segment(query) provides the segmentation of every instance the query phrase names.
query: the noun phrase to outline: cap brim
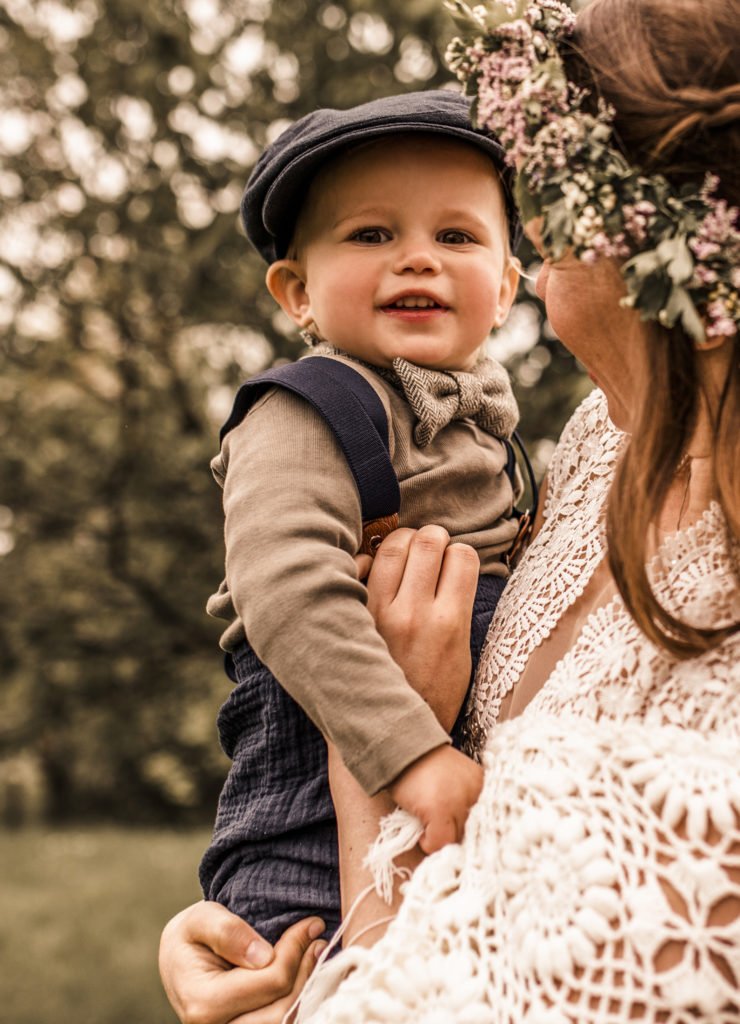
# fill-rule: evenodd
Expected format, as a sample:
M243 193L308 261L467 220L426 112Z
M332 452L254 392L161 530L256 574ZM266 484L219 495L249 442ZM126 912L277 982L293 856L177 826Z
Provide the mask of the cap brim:
M276 257L281 258L286 254L291 238L283 236L286 220L285 209L294 209L296 217L311 181L321 166L342 149L388 135L397 135L401 133L420 133L456 138L474 146L489 156L501 175L507 172L503 147L494 139L475 131L447 124L439 125L423 121L416 122L400 119L374 125L365 123L353 130L344 130L342 134L314 143L308 151L297 155L281 171L269 188L263 202L262 219L264 226L275 240ZM511 209L515 210L509 184L503 180L511 221ZM513 232L511 241L514 247L518 239ZM295 217L291 221L291 236Z

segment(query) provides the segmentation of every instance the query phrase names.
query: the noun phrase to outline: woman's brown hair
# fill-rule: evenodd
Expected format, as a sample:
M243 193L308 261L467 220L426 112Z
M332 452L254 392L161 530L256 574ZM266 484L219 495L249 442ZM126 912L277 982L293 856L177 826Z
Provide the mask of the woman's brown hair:
M731 0L595 0L578 17L575 48L580 69L595 81L598 91L616 110L615 129L619 144L630 162L650 173L661 173L676 185L688 182L701 183L707 171L720 176L719 193L733 205L740 205L740 2ZM618 467L609 498L607 528L610 567L626 606L641 629L650 639L682 659L712 648L740 628L738 623L721 629L696 628L679 620L660 604L651 588L646 569L651 534L686 451L701 401L701 382L695 345L679 326L670 330L652 324L649 351L650 396L634 422L631 440ZM737 336L725 343L733 345L731 366L713 422L713 474L716 492L727 523L730 549L740 540L740 342Z

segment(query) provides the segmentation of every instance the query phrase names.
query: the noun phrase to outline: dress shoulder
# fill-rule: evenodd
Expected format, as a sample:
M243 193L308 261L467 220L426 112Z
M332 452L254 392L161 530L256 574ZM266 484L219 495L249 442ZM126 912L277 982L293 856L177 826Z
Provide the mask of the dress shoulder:
M611 471L613 460L609 457L625 435L614 426L609 418L605 394L596 387L578 406L564 428L548 468L548 485L543 517L548 518L563 499L573 478L591 474L600 475L608 465Z

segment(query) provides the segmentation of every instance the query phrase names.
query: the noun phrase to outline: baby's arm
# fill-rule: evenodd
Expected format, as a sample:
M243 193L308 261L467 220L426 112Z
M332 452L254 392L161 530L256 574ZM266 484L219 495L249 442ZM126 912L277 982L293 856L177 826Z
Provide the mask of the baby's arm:
M359 546L361 533L359 500L354 480L332 432L308 403L285 391L277 390L267 395L225 439L226 576L230 595L254 651L329 740L337 745L347 766L369 795L382 790L423 753L450 742L448 735L422 697L413 690L379 634L367 606L367 591L358 579L353 557Z

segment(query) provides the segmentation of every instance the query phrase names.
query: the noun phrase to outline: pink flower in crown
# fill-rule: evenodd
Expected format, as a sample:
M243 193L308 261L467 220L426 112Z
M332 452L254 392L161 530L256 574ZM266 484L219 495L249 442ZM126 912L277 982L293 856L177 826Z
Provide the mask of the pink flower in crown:
M694 281L692 281L692 286L695 282L699 287L716 283L718 279L717 272L700 262L695 268L694 275ZM693 249L689 241L689 246Z
M573 155L583 140L583 122L578 118L553 112L552 119L538 130L530 145L529 158L526 168L527 175L533 184L537 185L549 175L553 170L557 171L569 165Z
M525 19L521 18L503 25L499 28L499 34L502 39L517 41L523 44L531 42L533 35L531 24Z
M639 247L647 237L650 219L656 212L655 206L648 201L643 200L635 204L625 204L622 212L624 228L627 233Z
M586 260L586 262L595 262L595 258L614 258L623 259L630 255L630 251L629 247L626 243L624 233L618 233L611 239L603 230L590 239L589 248L589 252L593 254L593 258Z
M706 329L707 337L733 337L737 332L738 325L731 316L727 305L722 298L718 298L708 304L707 309L707 317L708 321Z
M708 240L702 236L698 236L689 240L689 245L695 257L699 260L705 260L710 259L715 256L721 251L721 247L718 243Z
M716 200L713 207L704 219L701 231L703 237L721 244L732 239L734 234L737 239L737 226L738 212L737 208L730 207L725 200Z
M525 56L498 51L485 56L479 64L479 86L478 117L481 123L497 134L501 143L507 151L507 161L512 164L528 156L531 148L531 143L528 138L528 123L519 88L522 82L528 75L531 67L530 62Z
M572 9L560 0L539 0L528 5L523 16L534 26L542 29L548 37L570 36L574 30L576 23L576 17Z
M717 199L711 194L719 183L715 176L707 176L707 181L702 191L702 197L709 206L709 210L701 223L696 235L689 243L694 254L700 260L707 260L718 255L724 250L733 250L737 252L740 247L740 212L737 207L732 207L723 199Z

